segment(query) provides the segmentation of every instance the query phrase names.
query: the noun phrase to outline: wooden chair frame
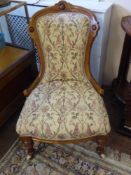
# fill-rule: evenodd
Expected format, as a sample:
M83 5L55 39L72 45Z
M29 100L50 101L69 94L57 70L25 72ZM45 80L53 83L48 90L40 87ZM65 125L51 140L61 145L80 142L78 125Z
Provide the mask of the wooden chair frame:
M36 27L36 22L38 18L42 16L50 13L69 12L74 12L81 13L87 16L91 24L90 32L89 33L88 40L86 48L86 52L85 56L84 67L87 78L89 79L93 86L100 95L101 95L105 92L104 91L96 81L93 77L91 73L90 66L90 58L91 48L94 40L96 36L99 29L99 26L95 16L94 15L90 10L77 6L71 5L71 4L64 1L60 1L60 2L51 7L46 8L39 11L32 17L30 22L29 24L29 28L30 34L38 50L39 55L40 69L39 73L37 77L30 87L24 91L24 95L27 96L29 95L34 88L38 85L42 78L44 74L45 67L44 60L44 55L42 49L42 48L38 34ZM90 140L96 141L98 144L97 150L100 155L103 154L104 150L104 147L107 141L108 135L100 135L98 136L90 137L77 140L70 141L70 140L63 141L49 140L44 140L36 138L24 136L20 136L20 138L28 152L28 155L32 156L33 150L33 140L36 140L41 142L52 143L57 143L61 144L68 143L75 143L84 142Z

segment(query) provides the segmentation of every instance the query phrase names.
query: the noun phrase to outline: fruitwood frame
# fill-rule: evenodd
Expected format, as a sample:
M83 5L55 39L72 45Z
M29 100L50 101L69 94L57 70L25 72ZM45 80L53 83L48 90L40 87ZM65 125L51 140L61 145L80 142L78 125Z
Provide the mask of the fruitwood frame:
M96 81L93 77L91 73L90 66L90 58L91 48L94 40L96 36L99 29L99 26L95 16L94 15L90 10L77 6L71 5L71 4L64 1L60 1L60 2L51 7L46 8L39 11L32 17L30 22L29 24L29 28L30 34L38 50L39 55L40 69L39 73L37 77L30 87L24 91L24 95L27 96L31 93L31 92L38 84L41 80L44 74L45 67L44 60L44 55L42 49L42 45L41 47L40 41L36 27L36 22L38 18L42 16L50 13L69 12L74 12L81 13L85 15L86 15L89 20L91 25L87 43L86 50L84 65L85 72L88 79L89 79L93 86L100 95L101 95L105 92L104 91ZM107 141L108 135L98 135L100 136L95 136L81 139L71 140L62 141L60 140L42 140L42 139L25 136L20 136L21 141L22 141L27 149L29 155L32 156L33 150L33 140L36 140L41 142L50 143L57 143L61 144L68 143L74 143L85 142L89 140L92 140L97 142L98 144L97 150L100 155L104 152L104 145L105 145Z

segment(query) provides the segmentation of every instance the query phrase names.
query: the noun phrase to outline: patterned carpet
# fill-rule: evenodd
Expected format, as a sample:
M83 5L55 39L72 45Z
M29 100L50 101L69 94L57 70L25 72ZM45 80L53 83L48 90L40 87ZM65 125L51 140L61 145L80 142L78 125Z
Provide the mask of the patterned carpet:
M104 159L99 158L95 151L97 145L93 142L89 142L75 145L74 144L62 145L40 144L38 150L38 145L36 144L35 146L36 152L33 159L28 161L26 159L26 154L19 141L20 140L16 140L16 141L12 146L5 156L0 160L0 175L130 175L131 173L131 156L123 153L120 154L118 151L113 151L109 148L107 146L106 151L106 158Z

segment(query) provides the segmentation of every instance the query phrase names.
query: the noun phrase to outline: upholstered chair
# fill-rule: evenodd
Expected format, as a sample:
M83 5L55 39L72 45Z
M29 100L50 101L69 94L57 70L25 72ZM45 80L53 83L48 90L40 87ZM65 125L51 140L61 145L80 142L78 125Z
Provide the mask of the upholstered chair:
M60 2L51 7L43 9L36 13L31 19L29 26L29 30L32 38L38 50L40 67L39 75L30 87L23 92L27 97L27 98L17 123L16 130L25 146L30 157L32 156L33 150L33 145L34 141L49 143L63 143L77 143L90 140L96 141L98 144L97 150L100 155L102 155L104 150L104 146L107 140L110 130L110 126L108 116L101 96L104 92L92 76L90 69L90 53L93 41L95 39L99 26L93 13L84 8L72 5L64 1L60 1Z

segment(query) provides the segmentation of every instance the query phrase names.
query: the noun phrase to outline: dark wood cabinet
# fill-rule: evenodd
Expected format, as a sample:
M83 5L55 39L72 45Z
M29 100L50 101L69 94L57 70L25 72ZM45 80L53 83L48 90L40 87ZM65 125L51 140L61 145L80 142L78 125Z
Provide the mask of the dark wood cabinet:
M131 70L129 73L129 68L131 65L131 16L128 16L123 18L121 23L122 27L125 32L125 37L121 59L119 70L117 78L113 81L113 87L114 93L117 98L123 105L122 115L120 119L120 125L118 131L129 136L131 136L131 79L129 78L128 80L128 74L130 78L131 76Z
M11 46L7 46L0 50L0 126L11 116L21 108L24 102L25 98L23 94L23 90L24 90L31 84L38 74L34 50L31 51Z

